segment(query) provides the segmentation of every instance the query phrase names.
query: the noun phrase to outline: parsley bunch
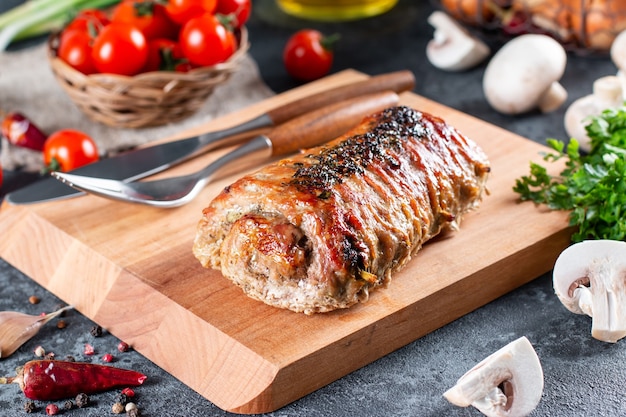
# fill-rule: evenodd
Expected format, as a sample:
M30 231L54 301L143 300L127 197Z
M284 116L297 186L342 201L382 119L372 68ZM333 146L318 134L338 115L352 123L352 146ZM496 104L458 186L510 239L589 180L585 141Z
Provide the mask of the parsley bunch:
M564 142L549 138L546 144L556 152L547 152L542 159L547 162L554 162L565 158L565 167L558 176L551 176L545 167L537 163L531 162L529 175L517 179L513 190L519 194L522 200L543 204L554 210L570 210L569 225L577 228L572 237L574 242L590 239L626 240L626 106L615 109L607 109L597 116L592 117L586 127L587 134L591 140L589 154L580 154L578 140L572 138L566 146Z

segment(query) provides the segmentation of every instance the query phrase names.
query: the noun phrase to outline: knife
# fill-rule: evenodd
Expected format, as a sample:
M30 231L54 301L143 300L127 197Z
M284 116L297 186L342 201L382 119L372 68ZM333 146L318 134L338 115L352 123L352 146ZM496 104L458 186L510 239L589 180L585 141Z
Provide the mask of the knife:
M375 76L306 97L281 105L262 114L232 127L162 144L137 149L92 163L71 171L71 173L78 175L127 181L134 181L162 171L204 152L240 141L245 133L268 127L276 126L303 114L332 103L363 95L387 90L398 93L412 89L416 80L412 72L405 70ZM14 205L53 201L85 194L51 177L48 177L5 195L6 201Z

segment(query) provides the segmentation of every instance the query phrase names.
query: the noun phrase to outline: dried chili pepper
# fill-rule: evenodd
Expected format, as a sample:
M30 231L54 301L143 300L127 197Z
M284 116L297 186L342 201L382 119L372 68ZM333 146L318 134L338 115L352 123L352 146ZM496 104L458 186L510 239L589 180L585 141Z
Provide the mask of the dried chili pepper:
M15 383L19 384L26 397L35 400L55 400L74 397L82 392L88 394L105 391L122 386L137 386L142 384L148 377L135 371L97 364L49 360L33 360L26 363L23 367L19 368L15 377L0 378L0 384Z

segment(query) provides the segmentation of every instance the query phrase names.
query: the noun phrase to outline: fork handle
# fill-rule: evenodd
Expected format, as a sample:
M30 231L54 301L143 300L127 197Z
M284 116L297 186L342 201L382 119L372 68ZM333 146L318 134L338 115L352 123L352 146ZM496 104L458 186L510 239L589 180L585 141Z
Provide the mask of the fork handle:
M391 90L377 93L369 94L346 100L324 107L293 119L271 130L267 135L272 144L272 155L276 156L295 152L304 148L313 147L331 141L361 123L366 116L398 104L399 96Z

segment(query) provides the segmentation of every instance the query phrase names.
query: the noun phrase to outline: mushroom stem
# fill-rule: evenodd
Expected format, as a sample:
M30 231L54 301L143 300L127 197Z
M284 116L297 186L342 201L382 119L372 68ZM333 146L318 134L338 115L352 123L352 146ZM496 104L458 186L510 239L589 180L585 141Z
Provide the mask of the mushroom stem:
M560 107L564 102L567 98L568 94L565 88L558 82L554 80L549 86L539 97L537 101L537 105L541 112L546 113L554 111Z
M529 340L525 337L520 337L489 356L475 366L462 376L453 387L446 391L443 395L450 403L463 407L473 406L487 416L492 417L519 417L528 415L537 405L540 401L543 389L543 372L537 355Z

